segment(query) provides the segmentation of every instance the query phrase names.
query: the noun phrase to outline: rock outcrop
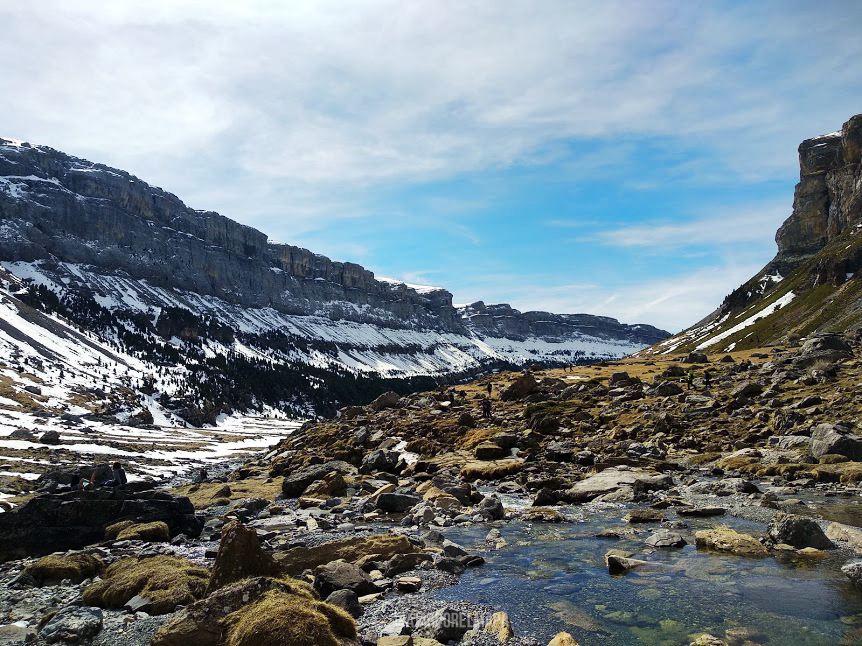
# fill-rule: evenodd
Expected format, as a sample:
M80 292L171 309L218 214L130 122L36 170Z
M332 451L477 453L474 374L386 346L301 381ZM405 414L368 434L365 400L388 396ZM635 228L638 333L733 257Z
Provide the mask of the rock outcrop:
M172 537L182 533L197 538L203 527L203 518L196 515L192 504L187 497L176 497L164 491L125 491L118 489L98 489L91 492L72 492L44 495L33 498L22 507L0 515L0 561L4 562L10 559L80 548L103 539L106 526L125 520L131 520L139 523L166 522Z

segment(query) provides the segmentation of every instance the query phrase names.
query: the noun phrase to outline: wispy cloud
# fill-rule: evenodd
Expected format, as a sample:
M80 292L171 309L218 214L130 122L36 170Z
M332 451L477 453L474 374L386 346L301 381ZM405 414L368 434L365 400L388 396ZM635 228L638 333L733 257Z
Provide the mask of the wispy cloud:
M681 223L650 223L627 226L598 232L594 235L580 238L580 242L597 242L605 245L626 248L643 248L662 251L699 245L709 245L717 247L746 242L762 243L771 238L779 224L789 215L790 209L785 199L780 202L743 207L727 207L718 211L713 210L712 215Z

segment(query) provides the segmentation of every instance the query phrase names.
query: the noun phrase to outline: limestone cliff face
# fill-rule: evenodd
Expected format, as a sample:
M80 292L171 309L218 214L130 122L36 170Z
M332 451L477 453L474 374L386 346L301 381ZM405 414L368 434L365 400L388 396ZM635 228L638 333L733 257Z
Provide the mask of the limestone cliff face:
M775 260L777 268L786 274L804 260L814 255L851 226L862 220L862 134L862 115L856 115L845 123L840 132L824 135L803 141L799 146L800 180L795 190L792 214L776 233L779 252Z
M452 306L452 295L444 289L418 291L405 285L376 280L373 273L356 264L337 262L296 246L270 243L266 235L214 212L192 210L173 195L125 172L64 154L51 148L0 139L0 261L49 261L89 266L88 270L145 281L152 286L218 298L245 308L271 308L288 315L319 316L391 328L435 330L463 334L497 334L516 339L531 337L557 341L598 333L600 337L645 345L666 334L649 326L626 326L605 317L519 312L502 304L489 312L494 324L483 322L482 315L464 317Z

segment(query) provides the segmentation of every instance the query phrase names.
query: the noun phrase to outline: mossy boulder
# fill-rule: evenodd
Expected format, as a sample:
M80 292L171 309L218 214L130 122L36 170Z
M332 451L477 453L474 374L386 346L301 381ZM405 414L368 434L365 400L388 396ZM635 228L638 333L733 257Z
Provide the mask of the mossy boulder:
M317 644L350 644L356 635L355 624L346 613L320 601L307 583L288 578L252 577L226 586L185 608L163 625L152 638L151 646L204 646L290 644L299 646Z
M152 608L149 614L158 615L173 612L178 605L188 605L204 595L210 575L209 571L181 558L170 556L158 556L153 558L141 559L133 557L123 559L112 564L105 573L103 580L87 588L84 592L83 597L85 604L104 608L122 608L133 596L140 595L152 600Z
M717 528L695 532L695 536L697 549L729 553L741 556L759 558L768 556L768 549L751 535L739 533L729 528Z
M160 521L155 522L138 524L134 523L122 529L116 536L116 540L135 540L153 542L164 542L170 540L170 530L166 523Z
M125 520L110 525L105 528L105 540L109 541L116 540L120 533L132 526L136 524L135 521L129 520Z
M341 639L356 640L356 627L352 618L343 610L325 602L311 601L306 598L274 590L267 593L258 601L245 606L229 616L226 621L228 627L226 646L281 646L286 643L295 646L341 646Z
M50 581L61 581L65 579L71 579L75 584L99 574L105 570L105 564L100 558L91 554L77 552L63 555L53 555L47 556L32 564L25 566L25 571L32 576L41 584Z

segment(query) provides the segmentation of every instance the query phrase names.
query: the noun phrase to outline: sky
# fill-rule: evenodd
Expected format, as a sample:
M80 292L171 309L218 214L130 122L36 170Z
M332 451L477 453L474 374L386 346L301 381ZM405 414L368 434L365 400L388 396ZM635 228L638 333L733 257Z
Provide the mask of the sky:
M0 134L120 168L175 194L192 208L211 210L258 229L275 241L298 245L337 260L359 263L380 276L449 289L456 304L506 302L519 309L598 314L677 331L696 323L775 255L774 232L790 214L798 169L797 145L804 139L835 130L862 108L862 1L727 2L578 0L248 1L0 0Z

